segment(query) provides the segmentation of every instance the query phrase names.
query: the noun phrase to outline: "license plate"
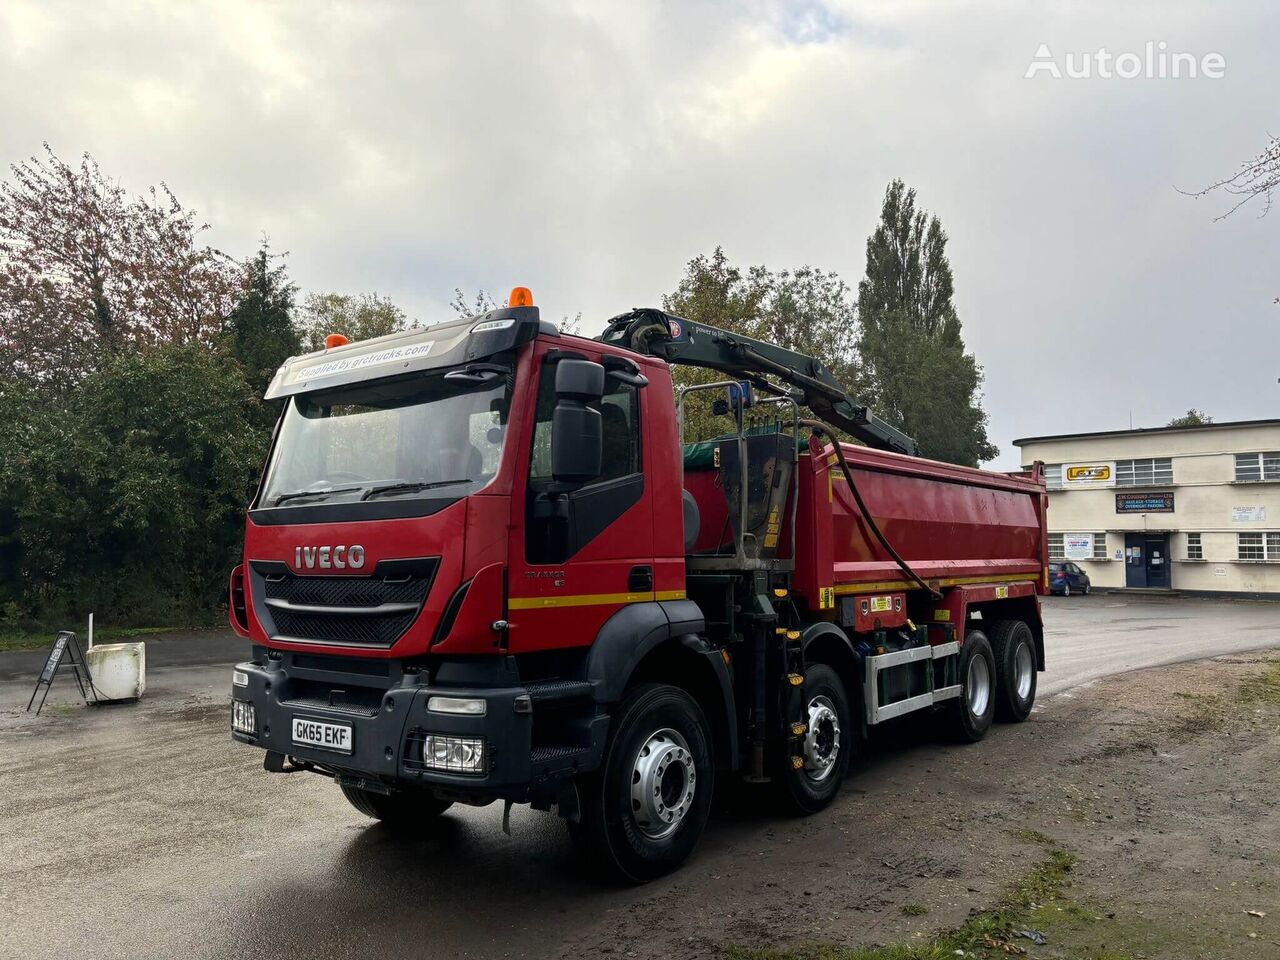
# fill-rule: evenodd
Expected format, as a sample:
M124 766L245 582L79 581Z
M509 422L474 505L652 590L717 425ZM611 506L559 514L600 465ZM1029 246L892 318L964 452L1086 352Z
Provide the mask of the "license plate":
M351 725L330 723L311 719L293 717L292 738L293 743L300 744L347 754L352 752L353 731Z

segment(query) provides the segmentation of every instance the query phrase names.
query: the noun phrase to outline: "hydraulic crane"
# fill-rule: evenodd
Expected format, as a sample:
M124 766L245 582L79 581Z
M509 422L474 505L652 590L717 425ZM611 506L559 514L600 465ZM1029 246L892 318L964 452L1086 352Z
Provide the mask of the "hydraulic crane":
M822 420L843 430L867 446L914 456L919 452L915 441L855 401L826 366L813 357L703 323L691 321L654 308L638 308L610 319L599 340L671 362L721 371L747 381L771 393L786 395L814 412ZM769 375L797 389L795 394L787 393L765 379Z

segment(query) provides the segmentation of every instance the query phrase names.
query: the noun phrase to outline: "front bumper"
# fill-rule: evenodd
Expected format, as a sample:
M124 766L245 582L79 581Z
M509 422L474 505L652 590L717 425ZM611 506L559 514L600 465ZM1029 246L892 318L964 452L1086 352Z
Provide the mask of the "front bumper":
M533 719L525 686L464 686L427 684L425 674L405 674L375 700L370 689L364 688L362 697L343 699L342 680L334 677L328 702L314 697L314 685L291 675L282 660L239 663L234 669L246 682L232 684L232 700L249 701L254 707L256 726L254 735L232 731L233 739L284 755L336 774L376 780L388 785L416 786L478 800L504 798L521 801L531 799L538 788L566 774L554 765L538 763L533 750ZM423 764L422 743L427 734L484 739L484 762L479 773L458 773L430 768ZM352 726L351 753L342 753L293 742L293 721L296 717ZM486 700L484 716L439 713L426 709L432 695ZM584 766L576 762L569 774Z

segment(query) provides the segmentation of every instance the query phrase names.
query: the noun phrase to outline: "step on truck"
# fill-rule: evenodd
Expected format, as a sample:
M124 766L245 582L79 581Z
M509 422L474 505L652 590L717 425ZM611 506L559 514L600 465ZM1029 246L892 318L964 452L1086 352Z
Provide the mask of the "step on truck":
M892 719L926 710L958 742L979 742L995 719L1026 720L1045 658L1038 596L1047 588L1046 492L1039 469L1012 476L920 459L913 441L855 402L820 360L649 308L616 316L596 340L564 334L542 319L527 289L517 287L507 308L354 344L332 335L324 350L287 360L265 394L284 403L260 484L247 514L243 562L230 576L230 620L253 651L232 673L232 734L263 751L268 772L311 772L332 779L357 811L397 827L422 827L454 804L524 803L561 815L575 844L608 875L638 883L669 871L688 858L707 822L714 786L736 782L794 813L813 815L833 800L870 730ZM671 369L682 364L704 369L677 391Z

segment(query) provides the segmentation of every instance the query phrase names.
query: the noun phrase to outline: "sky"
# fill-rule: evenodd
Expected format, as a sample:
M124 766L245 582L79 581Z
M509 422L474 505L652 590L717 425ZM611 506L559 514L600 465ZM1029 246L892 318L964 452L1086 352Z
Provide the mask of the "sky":
M1193 406L1224 420L1280 416L1280 208L1265 218L1251 205L1222 220L1232 198L1184 195L1231 173L1280 131L1279 3L1255 2L821 2L320 3L3 1L0 13L0 166L38 154L44 141L67 160L87 150L130 191L163 181L208 221L213 245L244 258L267 236L303 290L383 293L424 323L447 318L454 288L504 293L525 284L551 319L582 313L582 332L593 333L622 309L660 303L692 257L722 245L734 263L830 269L856 287L887 182L901 176L946 228L965 340L986 372L982 396L1001 470L1018 466L1014 437L1163 424ZM1222 77L1067 76L1096 50L1144 55L1148 42L1165 52L1220 57ZM1044 44L1060 76L1045 68Z

